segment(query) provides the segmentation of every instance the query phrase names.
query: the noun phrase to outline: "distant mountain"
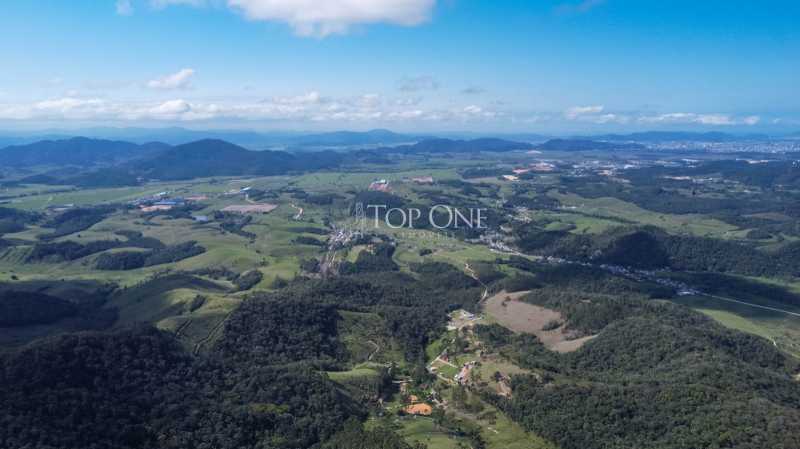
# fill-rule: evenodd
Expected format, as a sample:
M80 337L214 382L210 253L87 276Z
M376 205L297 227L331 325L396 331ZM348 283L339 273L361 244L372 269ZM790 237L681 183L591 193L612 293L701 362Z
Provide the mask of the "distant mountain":
M59 139L76 135L99 139L118 140L142 144L153 141L163 142L172 145L179 145L207 139L222 140L250 149L257 150L282 148L329 147L377 145L392 145L400 143L411 143L421 140L421 138L379 129L364 132L344 131L321 133L313 133L293 131L276 131L262 132L246 130L195 130L178 127L156 128L134 128L96 127L73 130L72 134L62 131ZM33 141L31 136L3 135L0 139L0 146L24 144ZM45 131L49 135L56 132ZM42 137L34 140L44 140ZM1 144L5 141L6 145Z
M152 179L173 180L217 176L260 175L276 175L291 172L300 172L335 167L342 162L343 156L335 152L329 151L292 154L280 151L251 151L223 140L207 139L173 147L166 151L149 158L133 162L130 166L135 172Z
M403 143L411 143L421 140L421 138L408 135L395 133L391 131L383 129L377 129L365 132L343 131L305 135L292 138L290 140L293 145L323 147L367 145L387 145Z
M489 152L505 152L521 150L529 150L534 148L533 144L512 141L494 138L485 138L470 140L457 140L436 138L434 139L429 139L410 145L405 145L389 148L382 149L387 152L416 154L414 153L466 153Z
M579 139L553 139L537 146L536 149L544 151L582 151L603 150L607 151L620 150L643 150L647 148L646 146L636 143L613 142Z
M683 132L661 131L651 131L628 134L612 134L591 136L591 140L610 141L656 142L681 141L691 141L717 143L722 142L764 140L769 140L770 136L763 134L751 134L737 135L720 132Z
M495 136L496 137L516 141L538 143L544 142L553 138L553 136L549 136L540 134L526 133L516 133L512 134L506 134Z
M74 137L73 135L60 133L38 133L32 134L16 133L4 131L0 131L0 149L14 145L25 145L45 140L65 140Z
M120 141L101 140L82 137L77 137L64 140L46 140L24 145L10 146L0 150L0 165L16 167L24 167L40 165L66 165L89 166L101 164L112 164L146 156L168 149L168 145L161 143L149 143L141 145Z

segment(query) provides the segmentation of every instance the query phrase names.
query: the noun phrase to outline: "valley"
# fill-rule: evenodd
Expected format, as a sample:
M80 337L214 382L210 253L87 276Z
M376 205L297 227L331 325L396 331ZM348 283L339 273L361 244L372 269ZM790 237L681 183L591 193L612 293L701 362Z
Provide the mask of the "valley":
M781 184L747 175L754 165L692 154L699 162L685 163L683 152L643 156L636 151L548 153L506 150L493 141L486 151L422 152L425 145L389 153L381 164L365 161L374 155L347 151L336 156L337 166L271 174L236 167L233 173L210 176L196 162L190 179L140 179L130 186L45 185L31 182L31 172L52 172L47 166L4 170L1 212L0 303L8 313L30 313L0 328L0 341L7 358L45 349L42 345L57 344L70 354L68 335L117 335L119 339L166 338L197 373L215 372L204 363L222 363L232 383L260 378L254 367L267 366L299 381L317 383L321 395L342 394L346 409L331 422L343 440L387 437L400 447L457 448L600 448L616 437L643 447L674 447L684 439L710 445L706 435L668 431L652 434L630 428L621 437L569 423L592 421L607 429L619 424L603 407L621 401L630 413L648 415L657 428L674 429L670 407L688 406L694 387L706 390L715 411L699 410L689 418L713 424L732 413L757 420L726 394L742 388L735 376L764 376L770 384L747 393L764 402L760 417L782 417L794 426L800 339L800 265L795 202L800 192L794 163L777 158L769 167L786 180ZM415 226L395 226L382 215L392 208L419 209L421 218L437 205L486 211L486 228L439 229L420 219ZM235 399L257 416L279 417L289 402L255 403L243 396ZM226 158L231 148L203 141L197 149ZM653 369L665 372L654 391L641 379ZM39 302L63 304L48 317L34 313ZM289 438L271 424L256 431L260 437ZM357 210L373 203L387 206L377 215L359 216ZM668 391L676 399L662 408L650 401ZM712 385L703 376L723 369L731 373ZM316 441L336 444L321 426ZM669 376L694 378L688 384L675 384ZM197 432L174 437L190 445ZM581 399L588 391L597 398L593 406ZM218 394L210 377L208 395ZM82 169L97 174L111 168ZM47 427L55 439L62 431Z

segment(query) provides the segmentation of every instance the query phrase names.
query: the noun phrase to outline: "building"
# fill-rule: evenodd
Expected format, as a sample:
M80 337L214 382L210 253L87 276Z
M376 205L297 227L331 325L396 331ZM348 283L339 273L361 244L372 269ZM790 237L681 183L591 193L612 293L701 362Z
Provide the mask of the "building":
M155 204L157 205L147 206L140 206L140 210L143 212L147 213L159 211L167 211L171 210L174 206L170 205L160 204Z
M390 190L389 183L388 181L384 179L380 179L372 182L369 187L370 192L371 191L376 191L387 192Z

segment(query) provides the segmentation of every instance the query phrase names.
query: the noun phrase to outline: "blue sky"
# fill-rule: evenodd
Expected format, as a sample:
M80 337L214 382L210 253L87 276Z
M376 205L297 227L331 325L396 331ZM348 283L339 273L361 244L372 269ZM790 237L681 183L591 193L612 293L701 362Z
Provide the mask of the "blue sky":
M679 129L782 132L800 130L800 1L493 0L10 0L3 3L0 84L0 129L96 126L183 126L193 128L225 128L313 130L389 128L401 131L596 132Z

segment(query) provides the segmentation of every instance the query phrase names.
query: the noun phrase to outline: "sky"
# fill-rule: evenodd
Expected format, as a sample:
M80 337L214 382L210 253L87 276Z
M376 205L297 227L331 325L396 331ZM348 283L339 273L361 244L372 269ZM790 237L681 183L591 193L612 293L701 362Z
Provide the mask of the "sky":
M24 130L100 126L133 127L180 126L197 129L307 130L312 131L385 128L404 132L441 131L560 133L598 133L669 129L777 133L800 130L800 1L766 0L176 0L4 0L0 17L0 130Z

